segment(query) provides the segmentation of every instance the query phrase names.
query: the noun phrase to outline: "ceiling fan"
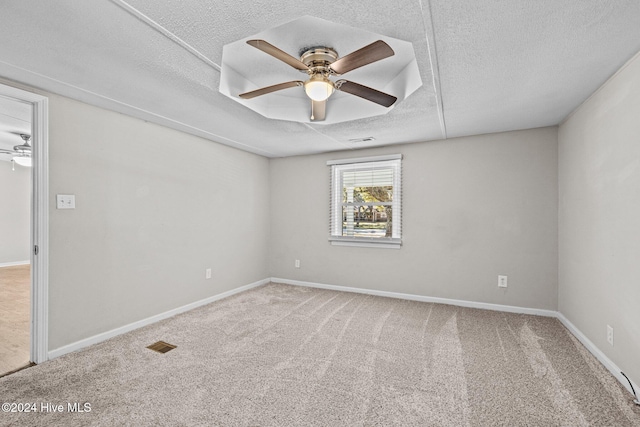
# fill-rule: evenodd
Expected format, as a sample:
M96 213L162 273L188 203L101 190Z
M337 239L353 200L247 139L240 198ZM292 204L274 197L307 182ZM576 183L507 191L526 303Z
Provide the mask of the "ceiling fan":
M394 55L394 51L388 44L381 40L376 41L345 56L340 58L334 49L327 47L315 47L307 49L302 53L299 60L269 43L263 40L248 40L246 43L284 62L297 70L307 73L309 77L306 81L296 80L265 87L240 94L239 98L248 99L285 89L298 86L302 86L311 101L311 121L323 121L326 116L326 101L337 90L351 94L388 108L396 102L397 98L391 95L363 85L343 79L332 81L329 77L335 75L341 75L353 70Z
M19 134L23 140L23 144L17 145L13 147L13 150L0 149L0 153L5 154L9 154L13 155L12 160L16 163L22 166L31 166L32 164L31 154L32 150L30 143L31 136L26 134Z

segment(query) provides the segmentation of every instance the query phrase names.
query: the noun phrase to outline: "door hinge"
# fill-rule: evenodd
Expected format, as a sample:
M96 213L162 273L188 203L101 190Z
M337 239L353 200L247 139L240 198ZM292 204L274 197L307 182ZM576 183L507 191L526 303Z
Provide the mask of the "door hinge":
M39 249L38 245L35 245L34 248L34 254L37 255L38 255L39 251Z

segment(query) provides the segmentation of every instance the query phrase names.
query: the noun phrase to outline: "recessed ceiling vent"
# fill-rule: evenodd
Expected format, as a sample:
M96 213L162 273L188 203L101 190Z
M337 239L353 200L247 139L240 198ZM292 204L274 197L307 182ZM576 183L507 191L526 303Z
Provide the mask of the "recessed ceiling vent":
M375 139L374 137L370 136L368 137L349 139L348 142L355 143L367 142L374 141Z

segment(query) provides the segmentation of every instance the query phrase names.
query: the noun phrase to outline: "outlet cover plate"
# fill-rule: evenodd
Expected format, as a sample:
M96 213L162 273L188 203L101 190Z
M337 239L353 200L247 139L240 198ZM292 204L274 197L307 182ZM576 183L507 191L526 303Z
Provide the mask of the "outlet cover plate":
M56 201L57 201L56 205L57 209L75 209L75 195L56 194Z
M498 278L498 287L505 288L509 287L508 286L507 277L506 275L499 275Z

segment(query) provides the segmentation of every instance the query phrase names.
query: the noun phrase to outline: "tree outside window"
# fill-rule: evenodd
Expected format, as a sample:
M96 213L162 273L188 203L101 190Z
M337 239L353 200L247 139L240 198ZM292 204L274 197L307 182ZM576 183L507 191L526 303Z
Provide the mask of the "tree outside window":
M391 160L387 158L377 161L372 161L332 164L331 232L330 239L333 244L346 242L363 243L381 243L386 245L400 246L401 172L401 156L394 156Z

